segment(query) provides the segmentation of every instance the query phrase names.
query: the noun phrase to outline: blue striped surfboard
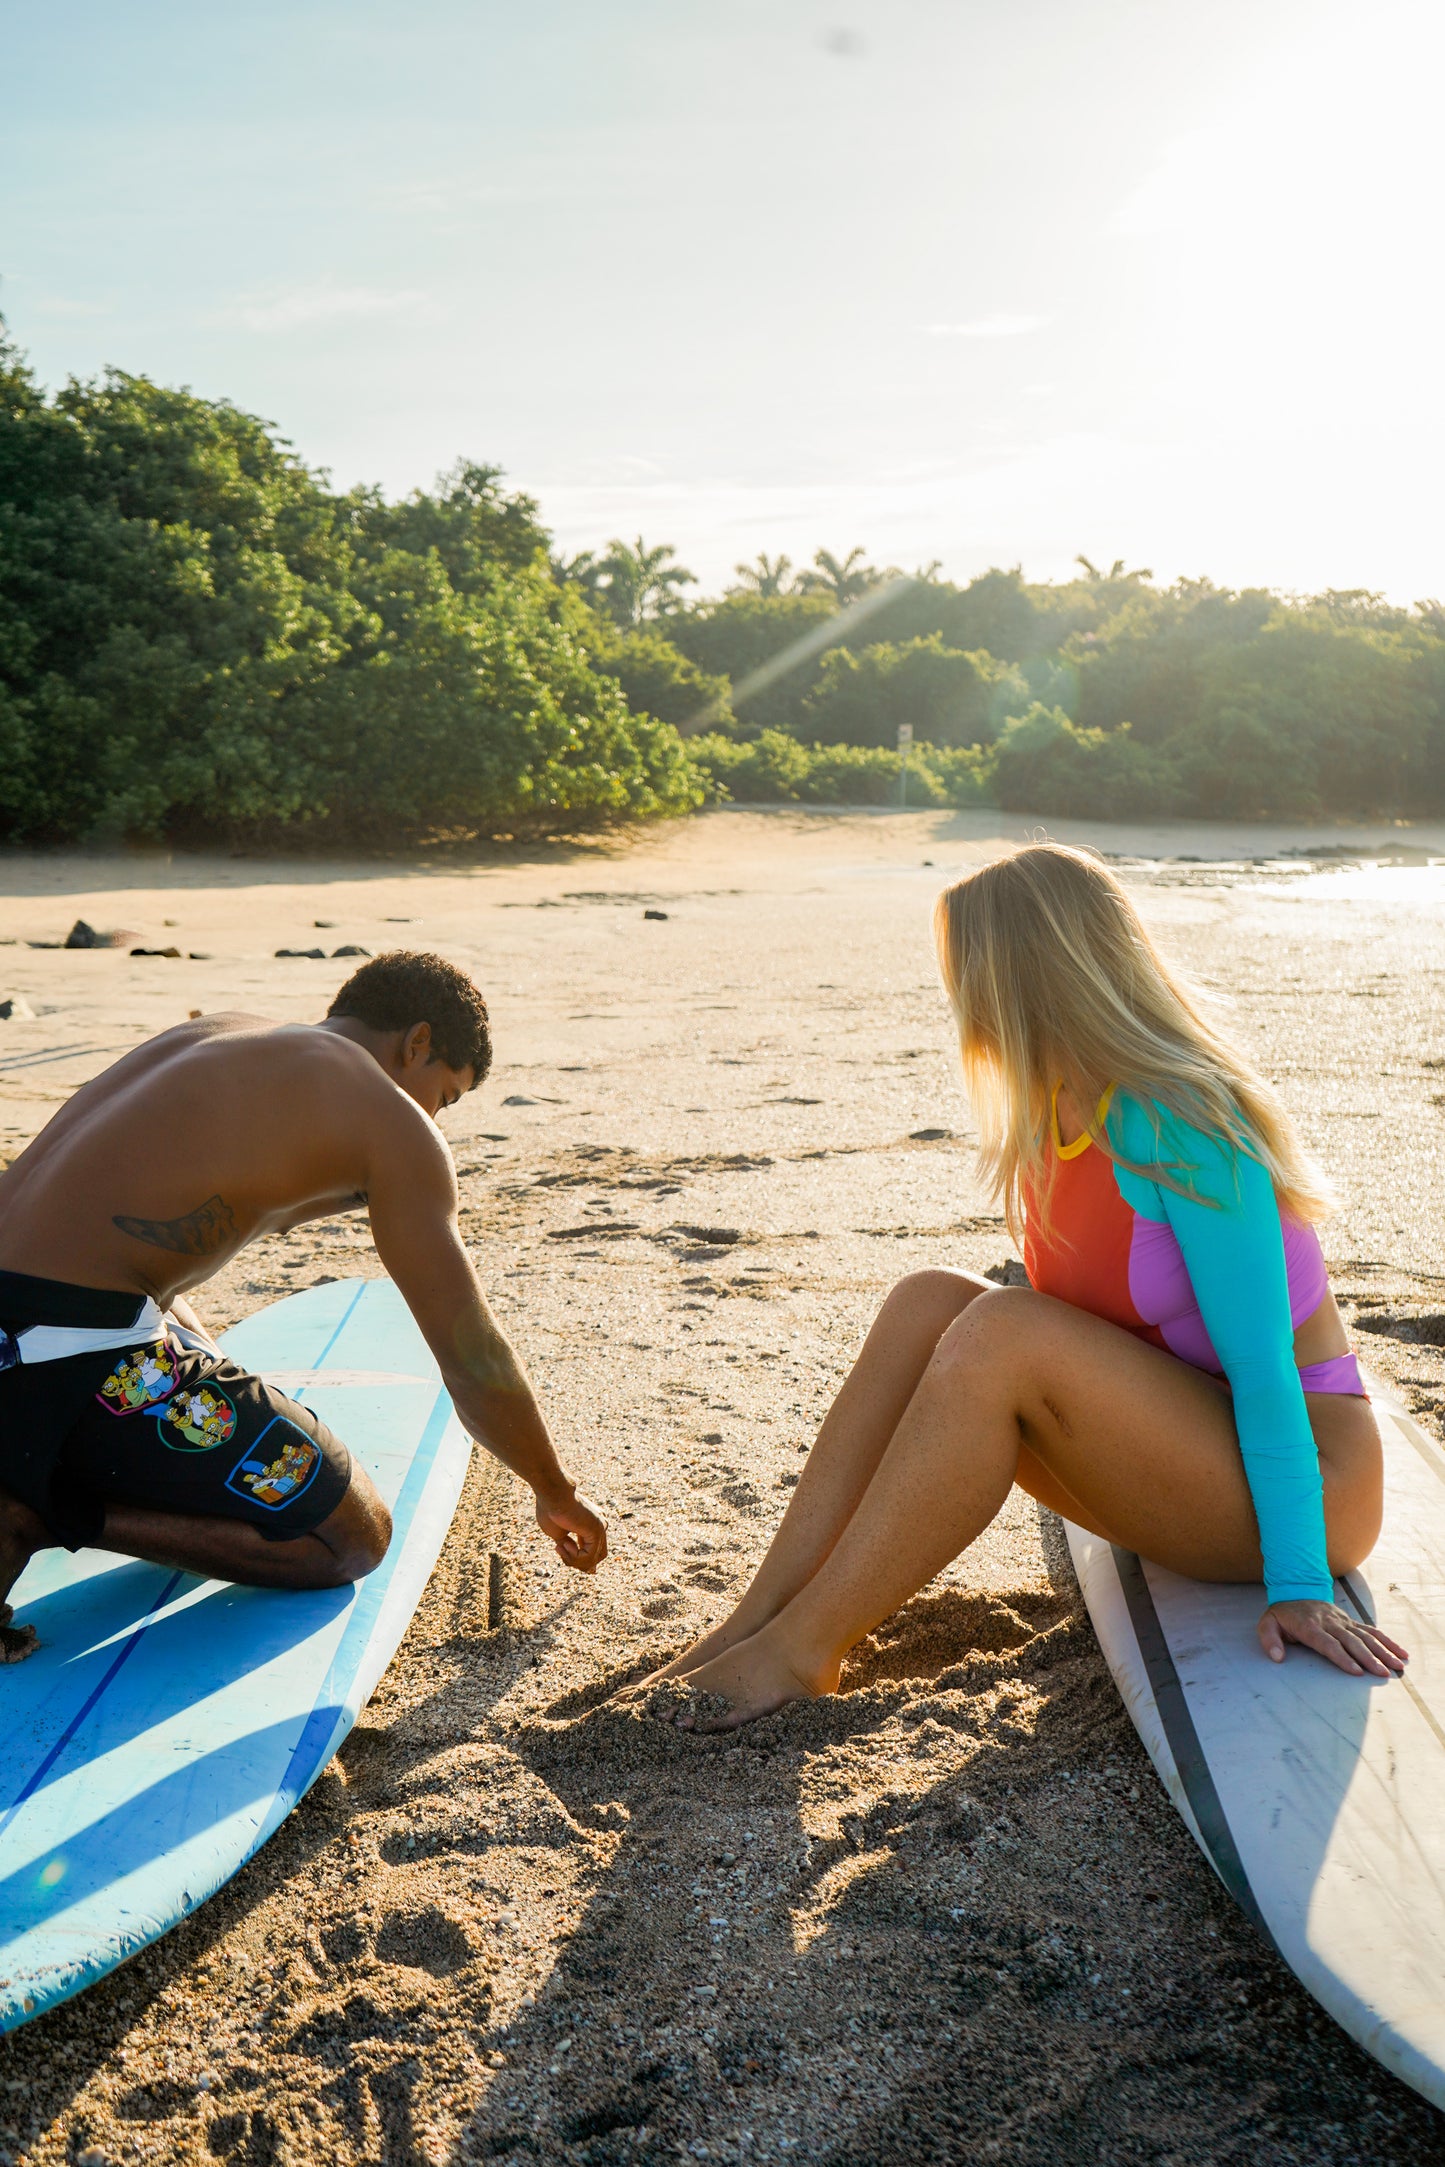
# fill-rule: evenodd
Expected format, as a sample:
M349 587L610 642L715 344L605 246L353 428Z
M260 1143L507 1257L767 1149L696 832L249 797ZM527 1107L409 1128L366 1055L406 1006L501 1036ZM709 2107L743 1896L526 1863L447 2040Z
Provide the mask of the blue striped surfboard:
M425 1343L389 1280L351 1281L309 1289L256 1314L223 1337L228 1353L316 1410L368 1470L394 1512L394 1541L380 1568L353 1588L297 1593L244 1589L95 1551L45 1551L30 1562L12 1597L18 1620L38 1627L42 1647L21 1665L0 1669L0 1713L7 1745L0 1785L0 2031L11 2030L84 1988L164 1933L225 1884L264 1843L331 1759L395 1653L430 1576L456 1508L471 1451Z

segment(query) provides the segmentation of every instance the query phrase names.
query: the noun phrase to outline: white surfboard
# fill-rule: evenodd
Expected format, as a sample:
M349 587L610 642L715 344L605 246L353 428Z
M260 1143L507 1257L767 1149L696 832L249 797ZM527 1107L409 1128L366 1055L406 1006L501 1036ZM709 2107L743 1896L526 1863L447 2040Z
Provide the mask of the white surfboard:
M351 1588L297 1593L246 1589L93 1551L44 1551L29 1564L12 1596L18 1622L36 1625L42 1645L26 1662L0 1670L0 1717L6 1746L0 1774L0 2031L13 2029L89 1984L162 1934L222 1886L273 1832L335 1753L395 1652L431 1573L459 1498L471 1450L423 1340L391 1282L351 1280L307 1290L257 1314L223 1336L227 1351L316 1410L366 1468L394 1513L394 1540L380 1568Z
M1369 1384L1385 1442L1386 1511L1381 1539L1366 1566L1336 1584L1341 1605L1373 1620L1412 1652L1405 1678L1387 1683L1350 1677L1304 1650L1293 1649L1278 1667L1261 1655L1254 1629L1265 1602L1261 1586L1205 1585L1165 1571L1066 1522L1070 1548L1094 1627L1128 1711L1181 1816L1224 1885L1313 1996L1372 2055L1439 2108L1445 2108L1445 1454L1373 1378Z

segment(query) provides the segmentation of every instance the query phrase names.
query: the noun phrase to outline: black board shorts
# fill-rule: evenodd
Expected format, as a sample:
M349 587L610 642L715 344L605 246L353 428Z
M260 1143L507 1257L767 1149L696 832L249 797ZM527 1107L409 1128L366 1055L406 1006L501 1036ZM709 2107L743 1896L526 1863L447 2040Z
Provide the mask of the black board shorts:
M241 1521L271 1540L292 1539L312 1531L334 1511L349 1487L352 1465L346 1448L313 1413L222 1355L170 1331L108 1349L0 1368L0 1485L36 1512L56 1542L73 1550L99 1540L108 1504L124 1504L166 1513ZM137 1297L0 1271L0 1342L36 1324L123 1331L141 1309Z

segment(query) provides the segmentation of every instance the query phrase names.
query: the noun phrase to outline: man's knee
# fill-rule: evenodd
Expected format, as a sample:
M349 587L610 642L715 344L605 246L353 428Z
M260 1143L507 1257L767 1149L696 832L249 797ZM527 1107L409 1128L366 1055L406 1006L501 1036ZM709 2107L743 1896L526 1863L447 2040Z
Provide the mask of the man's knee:
M333 1558L333 1585L345 1585L365 1577L377 1568L387 1554L393 1534L392 1514L368 1482L363 1490L354 1482L341 1503L314 1532Z

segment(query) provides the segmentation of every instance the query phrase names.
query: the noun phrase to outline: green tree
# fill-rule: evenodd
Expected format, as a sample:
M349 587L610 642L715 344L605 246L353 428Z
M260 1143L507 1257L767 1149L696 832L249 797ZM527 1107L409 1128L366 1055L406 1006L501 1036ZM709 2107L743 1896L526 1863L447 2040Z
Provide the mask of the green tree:
M1128 719L1139 741L1159 744L1193 728L1200 714L1208 657L1225 653L1253 640L1274 612L1276 598L1260 589L1233 594L1205 580L1181 581L1165 593L1135 589L1113 610L1093 620L1087 630L1071 633L1064 650L1078 672L1077 718L1083 726L1112 730Z
M736 591L717 601L679 612L667 621L667 638L704 672L725 676L735 688L800 646L807 650L797 664L735 706L736 730L749 737L768 729L800 727L803 699L818 676L819 658L808 644L836 615L827 597L794 592L771 598Z
M993 787L999 805L1006 810L1105 819L1120 819L1170 813L1181 808L1182 793L1172 760L1157 748L1136 745L1126 725L1111 733L1078 728L1061 709L1049 709L1036 702L1025 715L1009 720L995 747Z
M1078 554L1074 560L1083 570L1087 580L1093 583L1111 584L1129 582L1149 582L1154 576L1150 568L1128 568L1124 559L1117 557L1107 569L1096 566L1086 555Z
M615 538L598 564L597 599L618 626L633 629L650 619L665 617L679 606L679 588L696 583L695 575L675 561L676 553L671 545L646 546L640 535L632 545Z
M375 492L361 492L354 501L364 506L367 531L377 543L422 555L435 550L456 593L483 597L509 575L549 565L548 537L539 520L537 502L525 494L503 490L500 467L462 461L439 478L432 492L415 491L403 500L389 505Z
M767 599L774 599L789 593L792 561L787 555L781 554L771 559L761 551L751 563L737 563L734 568L738 583L730 592L755 595Z
M367 490L336 498L257 417L115 371L44 398L11 347L0 348L0 835L25 840L156 834L198 844L300 830L361 838L565 827L684 809L698 802L702 785L672 727L629 711L617 680L592 668L584 634L594 622L578 592L554 582L532 500L504 492L495 469L466 465L397 505Z
M577 588L591 605L597 603L602 582L602 568L595 551L583 549L570 558L554 554L549 560L552 576L559 585L569 585Z
M620 634L600 622L588 646L593 665L618 681L631 711L648 714L677 728L685 736L732 727L731 686L725 674L704 672L654 626Z
M13 630L1 662L11 755L0 781L0 829L19 839L163 832L172 821L201 836L251 820L286 820L314 810L302 717L317 681L342 658L358 606L348 590L349 552L331 501L300 462L252 416L113 371L94 384L73 383L49 403L14 389L0 410L0 618Z
M856 546L842 559L821 548L815 553L812 566L799 573L796 583L797 592L806 595L820 595L830 600L835 608L842 609L871 590L885 576L867 564L864 549Z
M895 747L900 724L911 725L916 740L939 746L965 746L990 741L1007 715L1028 704L1029 690L1023 674L983 652L965 653L945 647L940 635L897 643L877 643L856 654L841 646L825 653L816 683L803 702L798 734L819 743Z
M453 589L436 557L391 550L358 567L357 587L369 609L348 670L330 679L315 704L309 735L318 773L323 829L371 843L406 834L546 833L687 810L702 801L702 785L675 730L652 717L630 713L618 682L593 668L577 621L558 607L552 582L537 570L502 583L479 609Z

